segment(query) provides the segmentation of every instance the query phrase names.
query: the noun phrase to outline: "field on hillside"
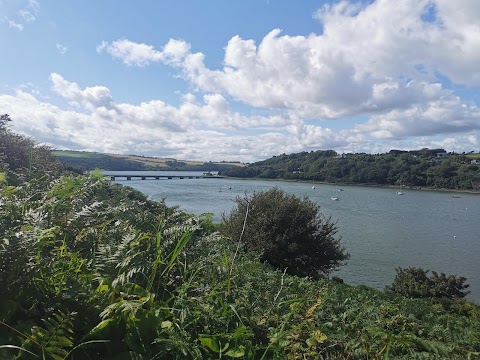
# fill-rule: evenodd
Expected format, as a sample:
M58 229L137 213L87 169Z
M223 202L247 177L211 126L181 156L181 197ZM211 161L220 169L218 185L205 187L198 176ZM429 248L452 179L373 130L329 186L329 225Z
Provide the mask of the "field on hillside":
M89 170L97 168L108 170L188 170L211 171L218 171L235 166L243 167L246 164L235 162L208 162L184 160L179 160L172 158L148 157L135 155L109 154L90 152L63 150L57 150L52 153L64 162L72 166L80 167L84 170Z
M59 157L80 158L92 158L99 157L100 154L92 152L75 151L61 150L54 150L56 151L52 151L53 155Z

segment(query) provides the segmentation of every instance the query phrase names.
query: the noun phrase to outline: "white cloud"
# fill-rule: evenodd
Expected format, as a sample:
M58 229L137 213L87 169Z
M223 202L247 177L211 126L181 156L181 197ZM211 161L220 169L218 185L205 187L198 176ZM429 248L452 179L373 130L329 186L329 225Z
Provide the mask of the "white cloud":
M102 86L88 87L82 90L78 85L78 84L67 81L60 75L52 72L50 79L53 84L53 90L62 96L71 101L72 104L79 107L83 107L89 110L92 110L100 107L104 107L108 109L112 107L112 98L109 89Z
M23 31L25 24L35 21L38 14L40 10L40 6L38 2L34 0L29 0L24 2L22 7L18 10L13 18L4 17L4 22L8 23L9 27L19 31Z
M24 27L22 24L18 23L17 23L13 20L9 19L5 19L6 22L8 23L9 27L19 31L23 31Z
M145 66L150 64L150 62L159 61L163 59L162 53L154 50L153 46L136 43L126 39L120 39L109 44L105 41L97 47L97 52L100 53L104 51L111 55L113 58L121 60L124 64L132 66Z
M441 134L452 134L466 132L473 130L480 130L480 109L476 106L463 104L458 97L451 96L425 103L411 106L405 109L398 109L392 110L386 113L372 116L368 121L354 128L361 133L368 133L377 138L403 138L411 136L431 136Z
M460 0L453 5L445 0L406 0L399 2L380 0L364 5L343 0L333 5L325 6L315 14L323 26L323 33L306 36L294 36L282 35L280 30L276 29L267 34L258 45L252 40L245 40L238 36L231 38L225 49L224 65L222 69L210 69L206 67L203 53L190 53L190 44L180 40L171 40L161 51L157 51L151 46L131 42L125 39L100 45L115 57L130 65L142 66L152 62L162 62L179 67L184 77L190 81L202 91L227 94L242 102L257 107L283 109L296 116L307 118L339 118L402 108L441 97L444 91L436 74L448 77L458 85L480 86L480 25L476 0ZM173 43L177 49L172 62L167 59L167 50ZM128 44L129 52L115 51L120 44Z
M67 52L68 51L68 47L65 46L59 43L57 43L56 46L57 52L61 55L65 55Z
M65 80L60 74L52 73L51 78L54 91L68 100L76 108L64 110L50 103L40 101L36 96L20 90L13 95L0 95L0 107L12 116L15 131L31 136L38 141L48 143L58 147L105 152L128 153L176 157L180 159L252 161L272 156L279 151L278 141L283 152L300 148L297 136L290 132L283 130L287 127L300 126L298 120L279 115L266 116L246 116L231 110L229 103L221 94L206 94L199 101L191 94L183 95L183 101L177 108L157 99L139 104L119 103L115 102L108 88L100 86L82 88L76 83Z
M144 67L154 63L171 66L191 85L192 93L182 94L180 105L174 106L157 99L136 104L116 102L106 86L81 86L55 73L51 73L52 89L72 104L72 109L64 110L25 92L0 96L0 106L10 112L19 129L39 140L77 149L168 156L186 159L254 161L282 153L331 148L341 152L383 152L395 148L445 147L449 150L466 151L480 147L480 114L479 105L458 96L457 89L478 89L480 85L480 10L477 0L418 0L354 2L342 0L331 5L325 6L315 13L323 28L322 33L299 36L286 35L279 29L272 30L258 42L235 35L225 45L223 63L217 68L207 66L203 52L193 52L190 43L180 39L171 39L162 47L132 41L125 38L97 45L97 50L128 66ZM235 102L239 102L244 112L236 111ZM57 44L57 49L61 54L64 45ZM350 128L337 124L354 123Z
M0 107L13 118L12 126L15 131L32 137L36 140L60 148L117 153L128 153L198 160L235 160L252 162L283 153L332 148L340 152L384 152L394 148L445 147L450 150L467 151L480 147L480 133L479 129L463 133L452 134L441 139L428 137L409 137L405 132L405 139L386 140L377 136L376 130L382 130L380 119L373 119L367 123L371 128L335 131L326 127L305 124L300 120L278 115L267 117L253 116L249 117L232 111L227 101L219 94L206 95L199 101L191 94L185 94L183 103L177 107L155 100L138 104L115 103L108 89L100 86L82 88L57 74L52 74L51 78L57 90L76 103L78 110L64 110L48 102L41 101L34 95L21 91L11 95L0 95ZM433 105L424 111L424 118L436 118L433 113L444 109L435 109ZM101 105L106 95L110 108ZM457 104L459 117L462 113L462 106ZM408 123L403 126L408 130ZM383 129L391 128L388 124Z

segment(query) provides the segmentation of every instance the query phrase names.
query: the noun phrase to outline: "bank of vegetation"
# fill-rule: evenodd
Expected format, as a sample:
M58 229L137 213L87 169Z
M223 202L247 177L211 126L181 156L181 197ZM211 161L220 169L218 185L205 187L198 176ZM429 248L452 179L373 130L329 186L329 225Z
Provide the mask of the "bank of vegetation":
M81 173L99 168L104 170L111 171L163 171L167 170L172 171L222 171L239 166L244 164L228 162L212 162L184 161L171 158L159 158L143 156L112 154L107 154L92 152L64 150L56 150L51 153L56 157L70 170Z
M222 175L235 177L315 181L335 183L421 187L427 187L439 189L454 189L480 191L480 154L471 153L465 154L449 153L442 149L421 149L423 150L407 151L394 150L384 154L369 154L363 153L339 154L332 150L304 152L287 155L281 155L240 168L233 168L222 171Z
M328 277L331 271L348 260L348 253L337 236L335 222L321 215L319 206L307 200L288 195L276 189L237 200L237 207L218 224L213 224L208 214L197 217L148 199L133 189L107 182L95 171L86 177L65 172L55 158L48 156L48 149L10 131L2 120L0 132L0 359L232 359L472 359L480 357L480 310L478 305L466 300L466 279L417 269L399 269L391 287L382 291L363 286L352 286Z

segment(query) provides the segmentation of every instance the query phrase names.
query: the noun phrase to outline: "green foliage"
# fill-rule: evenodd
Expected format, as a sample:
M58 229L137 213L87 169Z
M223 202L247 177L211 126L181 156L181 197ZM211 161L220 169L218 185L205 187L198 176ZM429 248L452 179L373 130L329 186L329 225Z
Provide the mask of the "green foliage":
M58 159L68 166L80 169L84 171L91 170L98 168L114 171L129 170L135 171L148 170L144 165L145 164L139 162L116 157L114 156L105 154L88 152L60 151L54 151L53 155Z
M407 297L416 298L438 298L457 299L465 297L469 292L464 290L470 286L465 284L466 278L455 275L448 276L443 273L439 274L432 270L432 277L427 276L429 270L425 270L421 268L410 267L406 269L400 268L395 269L397 273L392 286L388 288L392 291Z
M422 187L427 186L435 188L464 189L480 190L480 173L478 165L471 164L471 156L463 154L448 154L442 149L424 149L413 151L407 151L393 150L386 154L367 154L363 153L338 155L333 150L304 152L288 155L284 154L240 168L233 168L222 171L222 175L236 177L252 178L253 177L294 180L311 180L338 183L369 184ZM442 153L446 156L436 156Z
M24 340L21 346L27 353L19 352L22 354L21 358L30 358L29 353L36 353L41 355L40 359L51 360L62 360L66 358L73 346L73 319L76 314L74 313L66 315L61 312L57 314L53 314L50 318L43 319L43 326L33 326L31 330L31 334Z
M0 312L0 357L11 360L21 353L23 357L111 359L115 358L174 359L224 358L277 359L296 358L357 359L389 357L394 359L427 358L474 358L480 351L480 310L476 304L455 300L447 307L427 299L407 299L393 292L382 292L365 287L353 287L324 280L318 282L282 273L261 262L260 257L250 253L236 253L236 243L215 233L208 217L198 219L151 201L132 189L112 185L101 179L82 177L64 177L50 183L31 182L15 188L3 189L2 202L0 262L2 266Z
M0 186L0 359L236 359L472 359L480 357L480 310L478 305L461 299L442 301L424 298L411 300L392 291L383 292L363 286L353 287L324 279L317 281L290 275L274 269L263 261L259 254L237 251L239 237L247 241L249 221L257 219L253 224L270 224L262 216L264 210L277 221L302 210L307 212L293 223L298 228L291 232L281 224L272 223L277 233L303 237L303 226L314 230L316 225L326 225L325 234L333 236L335 227L329 219L317 219L318 209L305 199L293 198L276 191L262 195L257 209L253 198L247 198L248 213L246 227L242 233L246 210L239 213L240 231L234 231L232 239L220 235L208 214L198 218L168 207L162 202L152 202L136 190L111 184L95 175L47 178L33 178L16 186ZM439 286L437 292L448 292L453 282L463 294L463 280L440 275L433 276L435 283L449 284L446 288ZM277 214L271 204L283 205ZM312 218L313 225L301 221Z
M80 170L83 172L97 168L113 171L119 171L123 170L127 171L158 170L170 170L193 171L219 171L239 167L228 163L223 163L219 164L210 162L204 163L191 164L184 162L175 160L159 162L157 158L152 158L141 156L127 156L125 157L116 155L78 151L61 151L57 150L52 152L54 156L63 162L66 168L71 169Z
M51 149L47 146L37 144L29 138L14 133L6 127L7 122L11 121L8 115L2 115L0 119L0 172L5 173L9 184L16 185L29 179L45 177L50 178L57 176L62 172L63 168L60 162L55 159L51 153Z
M335 225L330 218L325 218L320 212L320 207L306 197L302 199L292 195L288 195L279 189L275 188L265 192L255 194L251 197L237 198L237 207L223 217L222 233L236 241L240 241L246 250L261 253L261 258L276 268L287 269L287 273L302 276L309 276L315 279L328 274L348 258L348 254L335 237L337 230Z

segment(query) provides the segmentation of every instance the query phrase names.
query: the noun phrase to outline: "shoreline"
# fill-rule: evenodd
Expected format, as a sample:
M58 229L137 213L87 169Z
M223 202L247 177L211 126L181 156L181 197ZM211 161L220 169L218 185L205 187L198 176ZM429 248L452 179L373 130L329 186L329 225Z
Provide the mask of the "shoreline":
M480 190L458 189L438 188L434 188L426 186L422 187L418 186L399 186L384 184L377 184L355 183L337 183L314 180L285 179L256 178L245 178L224 176L224 179L247 180L257 180L272 181L293 182L297 182L309 184L315 184L343 186L354 186L369 187L380 188L403 189L407 190L430 191L446 192L463 193L480 195Z

